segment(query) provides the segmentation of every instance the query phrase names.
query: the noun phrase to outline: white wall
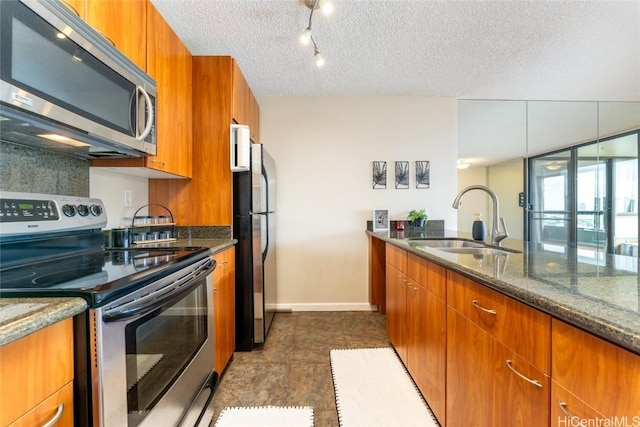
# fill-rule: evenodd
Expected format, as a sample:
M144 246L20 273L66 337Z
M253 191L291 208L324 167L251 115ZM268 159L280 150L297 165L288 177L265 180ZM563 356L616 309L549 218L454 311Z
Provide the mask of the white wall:
M368 309L368 286L366 220L372 220L372 209L389 209L391 219L404 219L410 209L426 208L431 219L444 219L446 228L456 228L456 211L450 207L456 194L457 122L457 101L451 98L397 97L264 97L259 99L261 114L261 141L274 158L277 165L277 236L278 304L280 309L313 310ZM398 160L411 161L411 189L394 189L393 162ZM431 160L431 188L415 189L415 160ZM388 162L387 190L372 189L371 172L373 160Z
M117 172L111 171L107 168L90 168L90 196L101 199L105 205L105 209L108 217L107 229L116 228L123 225L130 225L131 218L134 212L142 206L148 204L148 179L140 177L122 174L121 172ZM132 207L124 207L124 189L132 190ZM140 212L146 214L146 209Z

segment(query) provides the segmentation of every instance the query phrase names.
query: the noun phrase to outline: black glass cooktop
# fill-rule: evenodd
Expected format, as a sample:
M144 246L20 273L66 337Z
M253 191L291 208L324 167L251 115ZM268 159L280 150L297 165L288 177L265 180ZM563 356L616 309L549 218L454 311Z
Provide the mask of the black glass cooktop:
M180 269L209 255L209 249L198 247L182 247L180 248L142 248L99 250L86 252L10 268L3 268L0 272L0 297L22 297L71 296L84 297L91 307L98 306L143 286L169 273Z

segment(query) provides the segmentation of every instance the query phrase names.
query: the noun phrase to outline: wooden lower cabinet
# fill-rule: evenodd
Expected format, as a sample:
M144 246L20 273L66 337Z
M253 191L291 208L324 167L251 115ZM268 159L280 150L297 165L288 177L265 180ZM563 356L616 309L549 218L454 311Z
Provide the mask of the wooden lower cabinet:
M603 420L604 416L600 414L581 400L561 386L556 381L552 381L551 402L551 419L550 426L553 427L598 425L596 420Z
M549 426L556 427L617 425L622 426L640 426L640 356L548 315L486 286L386 242L385 257L387 328L389 338L410 374L442 426L455 427Z
M214 368L217 373L221 375L234 354L235 346L235 250L233 247L213 255L212 257L216 260L217 264L213 277L214 301L214 320L215 342L215 364Z
M609 419L615 419L624 423L611 425L640 425L640 356L630 352L561 321L554 319L552 323L552 373L554 381L565 390L584 403L584 407ZM584 415L580 415L580 406L571 408L567 405L567 410L570 414L580 416L590 416L589 411ZM552 418L552 425L554 425L556 418Z
M441 425L445 425L446 351L446 304L441 300L418 284L417 286L409 291L409 298L408 309L409 313L407 355L408 359L407 367L412 377L437 418Z
M43 426L57 417L57 422L53 425L57 427L70 426L74 426L74 420L73 413L74 409L73 404L73 381L70 382L16 421L8 426L11 427L26 427Z
M549 426L550 406L550 378L522 359L488 333L470 321L452 308L448 306L447 319L447 353L448 357L446 402L447 408L447 426ZM533 384L526 379L537 381L539 385ZM509 360L513 370L507 364Z
M440 286L437 282L442 281L443 290L446 283L446 276L438 275L440 267L417 263L418 259L413 255L392 247L387 252L386 277L387 281L386 298L387 328L389 338L402 361L441 424L445 423L446 321L446 303L427 289L433 285Z
M44 425L46 421L53 418L60 403L64 403L64 409L56 427L73 427L73 320L69 318L58 322L4 346L0 347L0 426L14 425L19 426L30 426Z

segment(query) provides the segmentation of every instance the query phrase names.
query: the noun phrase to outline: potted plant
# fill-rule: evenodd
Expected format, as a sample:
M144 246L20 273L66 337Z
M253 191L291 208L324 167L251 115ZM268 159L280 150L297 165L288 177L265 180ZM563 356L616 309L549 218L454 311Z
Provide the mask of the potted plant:
M424 209L420 209L422 210L411 210L408 215L407 219L410 221L413 226L423 228L428 218L428 216Z

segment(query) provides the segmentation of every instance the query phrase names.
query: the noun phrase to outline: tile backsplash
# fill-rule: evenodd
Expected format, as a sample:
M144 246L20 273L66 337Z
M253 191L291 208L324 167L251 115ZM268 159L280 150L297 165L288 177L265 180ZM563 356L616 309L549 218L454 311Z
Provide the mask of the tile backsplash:
M84 159L13 144L0 141L0 189L6 191L69 195L88 197L90 192L89 161Z

